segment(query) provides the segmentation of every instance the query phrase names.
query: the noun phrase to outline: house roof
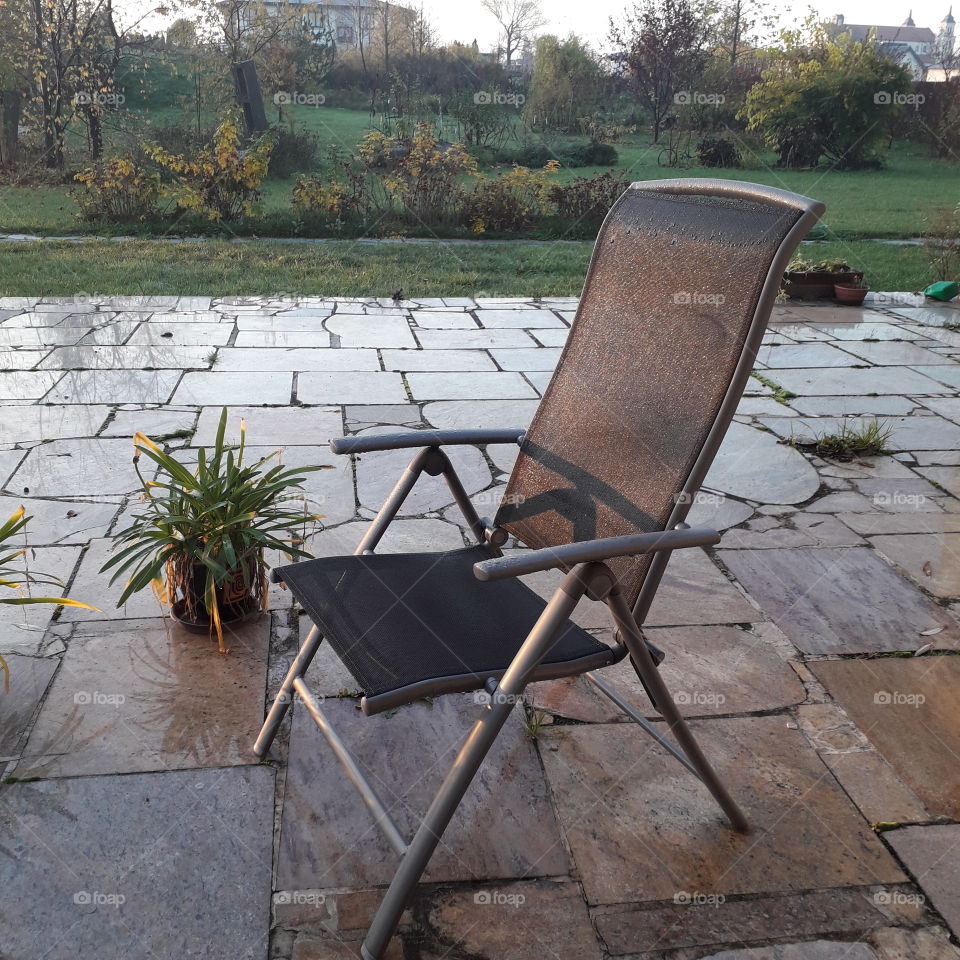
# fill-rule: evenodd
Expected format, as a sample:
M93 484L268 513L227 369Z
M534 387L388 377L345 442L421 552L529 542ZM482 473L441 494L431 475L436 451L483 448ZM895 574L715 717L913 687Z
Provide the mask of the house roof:
M862 42L872 38L878 42L934 43L935 36L932 30L926 27L892 26L853 24L830 24L831 31L837 34L849 34L854 41Z

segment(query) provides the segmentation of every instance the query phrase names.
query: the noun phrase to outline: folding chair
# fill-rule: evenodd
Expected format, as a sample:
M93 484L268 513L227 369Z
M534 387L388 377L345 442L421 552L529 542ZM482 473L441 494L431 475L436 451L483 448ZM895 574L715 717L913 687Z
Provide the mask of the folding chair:
M580 305L561 359L528 430L430 430L332 440L337 454L420 448L351 556L317 558L274 570L315 622L287 674L253 750L264 756L295 693L316 722L401 861L360 950L366 960L380 959L440 838L513 707L530 682L582 674L704 783L737 831L747 832L748 823L700 749L657 671L663 655L640 631L673 550L719 543L715 531L691 529L683 522L726 432L753 366L785 268L798 243L826 208L820 203L770 187L734 181L682 179L633 183L612 208L598 236ZM405 839L311 694L303 676L325 636L364 692L360 707L368 716L428 696L485 689L490 697L412 840ZM422 473L444 477L478 544L445 553L377 555L374 550ZM519 455L494 520L479 517L442 448L458 444L519 444ZM670 740L594 672L628 657L674 739ZM583 597L606 603L613 618L613 645L605 644L567 619ZM547 604L516 577L553 568L567 574ZM533 551L503 556L508 534Z

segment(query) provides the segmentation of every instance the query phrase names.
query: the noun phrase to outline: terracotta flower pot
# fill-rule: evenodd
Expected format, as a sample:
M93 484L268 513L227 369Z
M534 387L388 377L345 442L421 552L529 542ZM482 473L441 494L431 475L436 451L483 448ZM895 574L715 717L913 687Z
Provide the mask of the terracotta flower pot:
M834 295L837 301L843 304L861 306L869 289L865 286L857 286L850 284L841 284L839 283L834 285Z

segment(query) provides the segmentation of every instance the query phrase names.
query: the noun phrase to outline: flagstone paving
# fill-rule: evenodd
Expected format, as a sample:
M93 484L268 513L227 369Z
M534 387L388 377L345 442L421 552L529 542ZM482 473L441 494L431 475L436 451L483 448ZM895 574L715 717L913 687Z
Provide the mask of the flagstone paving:
M778 306L735 421L689 519L725 531L720 547L674 557L648 618L648 637L667 652L662 675L755 829L736 836L699 783L582 679L535 684L469 792L386 954L393 960L602 960L960 960L960 804L960 561L960 335L946 327L960 312L908 294L874 294L865 309L801 303ZM262 766L249 751L259 722L310 623L283 589L271 587L271 612L227 636L230 653L163 620L157 598L145 592L117 609L119 587L99 572L114 534L138 507L131 435L141 430L190 460L215 437L222 404L229 406L228 439L237 442L242 418L251 455L334 467L310 475L305 494L321 525L307 545L317 556L350 552L411 456L401 451L338 459L324 445L333 435L431 428L526 427L567 339L576 299L456 298L410 301L286 297L0 298L0 514L28 507L32 550L15 562L59 575L67 592L101 609L0 606L0 652L10 673L0 676L0 956L7 960L114 957L315 960L354 957L392 872L393 857L300 703ZM353 678L324 644L307 677L403 831L415 827L483 697L444 697L367 719L357 710ZM379 548L385 552L453 549L469 542L469 532L442 479L423 477ZM516 447L454 448L449 453L481 515L493 516L517 453ZM792 443L877 419L889 427L891 455L827 461ZM661 723L627 659L606 671L610 684L644 716ZM573 619L602 638L611 637L603 606L587 602ZM549 597L556 575L527 577L533 589Z

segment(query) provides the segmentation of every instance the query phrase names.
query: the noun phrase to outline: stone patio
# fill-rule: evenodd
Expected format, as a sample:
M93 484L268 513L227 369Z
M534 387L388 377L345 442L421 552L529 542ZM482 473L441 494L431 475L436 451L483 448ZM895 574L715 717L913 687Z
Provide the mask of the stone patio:
M538 684L529 690L528 719L517 709L447 834L388 954L406 960L700 960L960 960L960 655L960 310L885 293L862 309L792 303L777 308L753 379L691 520L726 531L719 548L676 555L648 620L650 638L666 651L665 680L756 829L747 838L732 833L702 786L581 679ZM274 588L270 613L230 635L230 655L165 621L153 596L136 596L121 610L99 566L136 500L130 436L138 429L184 450L211 442L222 404L258 452L282 447L286 464L329 463L306 487L325 524L310 543L316 555L349 552L411 455L402 451L337 459L324 445L332 435L404 429L526 425L556 363L577 303L573 298L406 301L182 297L0 301L0 512L28 506L33 566L62 575L72 595L102 610L0 607L0 649L10 669L10 689L0 692L0 956L5 960L92 960L98 958L329 960L354 956L392 871L392 855L307 715L296 705L267 764L256 764L251 742L308 622L286 593ZM448 697L365 719L356 707L352 678L325 646L307 677L401 828L414 827L481 704L472 695ZM448 549L469 541L445 485L423 478L380 547L385 551ZM819 460L784 442L876 416L892 426L892 455L844 462ZM451 455L481 515L495 512L515 450L455 448ZM609 682L647 717L658 718L628 662L607 671ZM604 610L587 604L574 617L590 631L607 632ZM545 573L528 579L544 595L558 580Z

